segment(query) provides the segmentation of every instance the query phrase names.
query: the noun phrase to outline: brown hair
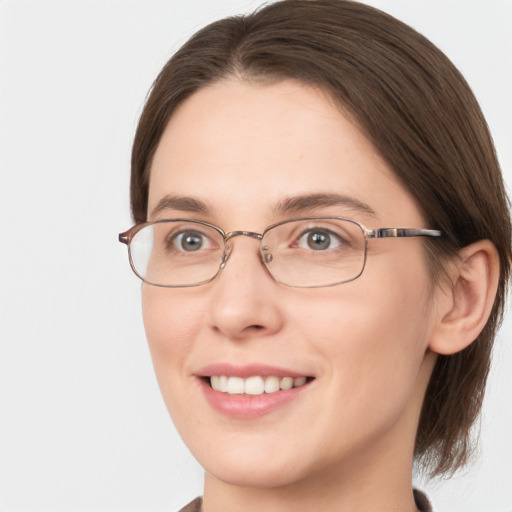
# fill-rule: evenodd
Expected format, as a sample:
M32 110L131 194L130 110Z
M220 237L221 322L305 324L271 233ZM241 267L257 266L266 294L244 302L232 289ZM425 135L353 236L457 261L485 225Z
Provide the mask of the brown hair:
M198 90L226 77L237 76L247 80L275 81L290 78L325 90L358 125L417 201L429 227L442 230L443 238L426 244L429 262L434 272L442 269L442 258L479 239L491 239L500 254L500 283L491 316L477 340L464 350L451 356L439 355L425 398L417 434L415 454L433 474L450 473L465 464L472 449L470 430L480 412L495 334L502 317L511 260L511 226L509 209L500 170L489 131L476 99L461 74L440 50L413 29L379 10L348 0L284 0L264 7L251 15L228 18L214 23L197 32L169 61L156 79L140 119L132 152L131 202L135 222L146 221L150 169L153 155L168 121L176 107Z

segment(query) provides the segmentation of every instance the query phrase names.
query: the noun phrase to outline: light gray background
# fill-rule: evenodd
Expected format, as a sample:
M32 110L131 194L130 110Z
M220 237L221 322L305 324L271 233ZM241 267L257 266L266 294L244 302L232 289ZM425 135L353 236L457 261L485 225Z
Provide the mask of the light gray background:
M194 31L212 19L253 9L261 2L242 0L87 0L0 0L0 510L4 512L57 511L174 511L201 491L201 472L174 431L157 389L144 337L139 304L140 285L129 269L125 249L116 241L118 232L131 226L128 204L129 160L130 146L146 92L170 54ZM480 101L489 122L508 184L512 184L511 104L512 6L511 0L380 0L367 0L414 26L438 44L462 70ZM510 489L512 482L512 329L510 315L499 337L482 426L482 453L476 464L466 473L443 484L430 483L427 487L438 512L512 512Z

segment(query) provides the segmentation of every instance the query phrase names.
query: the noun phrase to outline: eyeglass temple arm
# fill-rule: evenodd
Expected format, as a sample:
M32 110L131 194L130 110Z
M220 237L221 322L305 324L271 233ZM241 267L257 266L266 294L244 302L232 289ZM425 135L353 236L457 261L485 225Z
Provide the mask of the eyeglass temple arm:
M421 228L377 228L379 229L366 230L366 234L367 238L386 238L409 237L442 237L442 232L438 230L427 229Z

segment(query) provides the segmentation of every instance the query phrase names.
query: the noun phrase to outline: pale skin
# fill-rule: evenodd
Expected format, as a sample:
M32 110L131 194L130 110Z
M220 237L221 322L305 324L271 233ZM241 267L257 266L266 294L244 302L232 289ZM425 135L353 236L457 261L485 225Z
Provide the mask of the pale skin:
M290 288L273 281L259 260L257 240L241 236L233 241L233 250L225 269L213 282L199 287L168 289L144 284L142 291L144 323L158 381L170 415L189 449L205 469L204 510L208 512L255 511L415 511L411 480L414 443L423 397L438 353L453 353L472 342L487 320L497 282L497 258L493 246L485 240L465 249L462 259L447 264L449 282L442 285L431 283L421 239L370 240L366 267L359 279L339 286L309 289ZM287 218L316 215L337 215L351 218L369 227L427 227L417 205L364 136L323 93L292 81L269 85L229 79L203 89L184 102L172 116L155 153L151 171L148 220L177 217L204 220L220 226L224 231L249 230L261 233L269 225ZM297 399L261 417L249 420L225 416L210 406L200 389L198 371L211 363L277 365L314 378ZM329 193L343 194L370 208L345 203L310 206L290 213L277 208L290 198ZM194 199L205 208L172 204L152 212L169 195Z

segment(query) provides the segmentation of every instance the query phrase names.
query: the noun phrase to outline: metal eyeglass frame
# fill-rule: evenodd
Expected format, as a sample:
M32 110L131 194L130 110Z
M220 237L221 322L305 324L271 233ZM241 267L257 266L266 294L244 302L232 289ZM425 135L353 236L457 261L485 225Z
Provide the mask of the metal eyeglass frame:
M262 264L274 281L287 286L299 288L314 288L334 286L352 281L360 277L365 268L367 256L367 244L369 239L388 238L438 237L442 237L442 231L424 228L384 228L368 229L362 224L352 219L336 216L314 216L289 219L270 225L261 233L249 231L234 231L226 232L219 227L206 221L179 218L161 219L136 224L126 231L118 235L119 242L127 245L130 265L134 273L144 282L156 286L170 288L179 288L199 286L211 282L221 273L229 258L233 246L227 243L236 236L247 236L261 241L266 233L274 228L287 223L299 221L330 220L338 220L351 222L360 228L365 239L363 262L360 272L353 278L325 285L290 285L279 280L274 277L262 258ZM174 285L165 285L147 281L137 271L132 259L130 247L131 241L138 232L147 226L161 223L170 222L188 222L206 226L215 230L224 238L224 250L218 270L211 278L197 283ZM262 248L260 243L260 254L262 254Z

